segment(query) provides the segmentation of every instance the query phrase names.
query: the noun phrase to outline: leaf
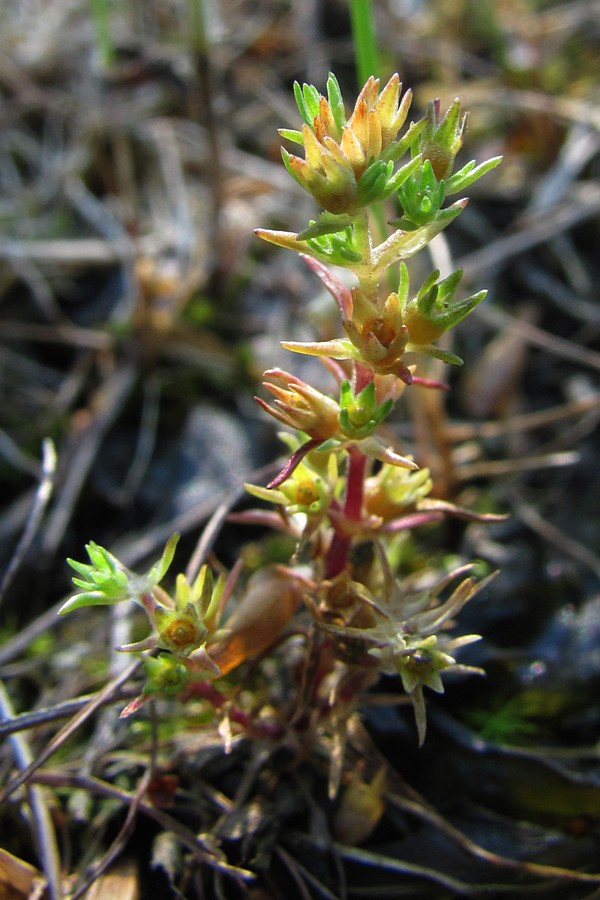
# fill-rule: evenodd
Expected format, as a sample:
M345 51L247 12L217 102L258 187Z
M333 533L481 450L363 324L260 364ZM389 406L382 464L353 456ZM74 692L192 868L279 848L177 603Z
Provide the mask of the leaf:
M180 537L180 533L175 532L168 540L160 560L155 563L149 570L145 578L149 587L153 587L161 581L165 575L172 562L176 547Z
M304 142L302 132L295 129L278 128L278 133L282 138L291 142L296 143L303 146Z
M463 190L502 162L502 156L496 156L476 166L474 160L470 161L460 170L447 179L446 184L446 191L448 195Z
M353 220L351 216L339 215L325 212L316 220L311 222L308 228L297 234L297 240L306 240L317 237L342 231L352 224Z
M83 592L75 594L68 598L58 611L58 615L63 615L76 609L89 606L108 605L113 605L119 602L123 598L109 599L104 592Z
M329 73L327 84L327 92L328 100L335 123L341 135L341 133L346 120L346 116L343 99L338 81L333 73Z

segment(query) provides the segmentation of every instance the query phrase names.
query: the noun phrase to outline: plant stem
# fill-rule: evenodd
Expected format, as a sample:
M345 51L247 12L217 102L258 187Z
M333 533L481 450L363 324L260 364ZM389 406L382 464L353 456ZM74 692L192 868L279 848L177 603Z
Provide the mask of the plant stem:
M364 492L364 485L367 457L355 447L350 447L348 451L348 469L346 479L346 489L343 512L346 519L359 522L361 518ZM333 536L326 560L326 578L333 578L342 572L346 566L351 545L351 536L340 529L336 529Z
M351 446L348 451L348 468L346 488L346 494L344 506L344 512L347 518L353 520L360 521L362 510L364 487L364 481L367 458L362 452Z
M358 85L364 84L371 75L376 76L380 74L380 62L377 44L372 4L370 0L350 0L350 10L351 26L355 51Z
M375 275L375 268L373 258L373 239L367 211L363 210L354 217L353 225L355 246L361 256L361 260L354 268L354 272L359 282L360 289L370 297L377 293L379 269Z
M110 13L108 0L90 0L90 7L94 23L97 43L103 67L107 70L114 65L116 61L116 50L110 34L109 19Z

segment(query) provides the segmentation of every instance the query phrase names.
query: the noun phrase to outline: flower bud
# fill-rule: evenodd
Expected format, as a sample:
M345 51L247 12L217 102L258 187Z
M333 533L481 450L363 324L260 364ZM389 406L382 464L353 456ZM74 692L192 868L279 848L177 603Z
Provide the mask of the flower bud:
M439 271L434 271L420 289L416 297L406 305L402 317L409 333L409 343L416 347L428 345L439 339L443 333L449 330L465 318L486 295L486 290L463 299L455 300L454 296L458 288L463 271L459 269L438 283Z
M327 87L328 98L322 97L314 86L295 84L294 89L297 105L304 121L301 132L283 129L281 135L305 147L305 159L292 155L286 149L282 150L284 163L289 172L300 184L325 210L336 215L347 213L353 214L360 208L369 205L386 194L388 185L393 186L393 160L409 147L401 142L395 155L397 133L405 122L412 96L409 90L402 98L399 77L395 73L379 95L379 80L371 76L362 88L350 117L346 119L340 89L334 76L329 76ZM372 169L364 183L358 185L368 169Z
M337 434L340 409L338 403L295 376L280 369L272 369L264 373L266 380L262 384L277 398L271 406L259 397L255 398L261 407L273 417L291 428L305 433L315 440L324 441Z
M144 669L147 679L143 689L143 694L176 694L182 691L187 685L190 678L190 670L183 659L164 652L157 657L147 657L144 661Z
M426 115L427 123L420 136L420 150L424 160L428 160L438 181L448 178L452 173L455 158L461 147L467 119L467 115L461 116L460 102L456 98L440 122L440 100L435 100L429 104Z
M372 434L374 430L385 418L393 406L393 400L389 399L381 404L377 404L375 385L373 380L355 396L348 381L343 381L341 387L339 420L341 433L347 438L360 440Z

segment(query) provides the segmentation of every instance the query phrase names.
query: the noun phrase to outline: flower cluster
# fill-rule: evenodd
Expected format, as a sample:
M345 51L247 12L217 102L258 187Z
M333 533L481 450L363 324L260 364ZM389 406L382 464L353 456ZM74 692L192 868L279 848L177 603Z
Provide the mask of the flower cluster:
M348 118L337 79L330 75L325 98L312 85L295 85L295 98L304 123L300 131L281 130L282 137L304 148L304 158L282 149L285 167L322 208L318 216L300 233L258 230L258 236L279 246L299 251L334 299L341 317L341 336L324 340L281 342L290 351L320 357L340 383L339 399L324 394L284 370L267 370L263 386L276 398L270 404L258 397L261 408L296 432L290 459L267 488L247 485L251 495L278 505L290 534L298 535L295 518L301 512L307 522L299 535L313 541L314 555L321 555L326 587L315 582L313 607L319 625L330 632L340 660L397 674L414 703L420 739L425 729L423 686L441 692L441 672L458 668L452 652L475 638L444 638L446 623L477 590L471 579L464 580L446 602L439 603L440 587L413 598L394 580L382 541L394 533L465 512L452 505L427 498L433 486L429 473L393 447L383 428L405 385L444 386L414 374L419 357L431 357L456 366L463 360L437 342L485 299L485 290L466 297L459 296L461 269L443 278L434 270L417 289L411 287L407 261L459 215L468 201L462 198L446 206L446 198L462 190L498 164L498 157L477 166L473 160L454 173L455 160L463 142L466 120L457 99L442 116L439 101L430 103L423 118L403 131L411 101L411 91L404 93L397 74L381 89L378 79L368 78ZM377 245L369 217L369 207L384 200L397 206L390 235ZM375 545L382 585L377 586L377 566L356 578L351 548L368 541ZM357 280L353 287L329 269L330 263L351 271ZM399 263L398 290L388 291L387 269Z
M196 670L201 669L209 673L220 674L220 670L207 653L206 644L209 639L215 639L220 612L224 583L220 577L215 584L210 568L205 565L191 585L182 573L176 578L176 589L174 599L159 585L170 567L180 534L174 534L169 540L160 559L142 576L132 573L115 557L105 549L92 542L86 547L91 563L85 564L69 559L69 564L84 578L73 578L73 582L80 590L68 599L59 610L61 614L86 606L108 605L131 600L144 609L152 628L151 634L141 641L119 647L121 651L135 652L157 649L168 651L147 664L149 679L145 693L161 692L172 693L182 689L189 673L188 659Z
M281 155L290 174L329 212L335 214L350 214L383 198L399 188L407 173L393 175L393 162L405 153L414 136L425 124L411 130L400 142L396 140L398 132L404 123L410 106L412 94L409 90L403 95L398 75L394 75L379 94L379 79L370 77L359 94L351 116L346 119L342 96L336 77L330 74L327 84L327 98L320 95L313 85L295 85L295 97L304 122L301 131L281 129L281 136L304 147L305 159L292 155L284 149Z
M354 663L368 665L368 658L377 659L381 672L400 675L404 689L413 703L421 743L425 735L425 714L423 688L427 687L438 693L445 691L440 674L447 671L481 673L479 669L457 663L453 655L455 650L479 640L479 635L447 636L444 632L464 605L484 587L489 578L478 582L468 576L471 566L464 566L450 573L429 588L416 591L394 578L379 542L377 546L384 576L383 584L374 592L363 584L354 584L344 595L352 600L342 609L337 605L335 622L319 622L320 627L328 633L342 658L347 658L348 646L352 646ZM440 602L440 595L458 578L462 579L447 599Z

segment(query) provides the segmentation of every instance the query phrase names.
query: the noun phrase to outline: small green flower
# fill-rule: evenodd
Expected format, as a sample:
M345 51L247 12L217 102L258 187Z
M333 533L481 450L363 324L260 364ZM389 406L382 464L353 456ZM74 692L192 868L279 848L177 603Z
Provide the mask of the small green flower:
M67 600L58 611L60 615L81 607L100 605L111 605L126 600L140 601L141 596L152 591L164 577L172 561L177 543L179 539L179 534L173 534L167 543L162 556L143 576L131 572L114 556L106 549L92 542L85 546L92 564L80 563L72 559L67 560L70 566L83 577L72 579L75 586L81 589Z
M435 219L443 204L445 197L445 188L444 181L437 179L430 160L426 159L419 171L407 179L399 189L398 194L404 214L402 218L394 223L406 230L413 230L417 227L427 225Z
M335 454L316 453L312 451L296 467L287 479L276 488L266 488L256 485L246 484L245 488L253 497L282 506L289 515L301 513L311 517L318 516L327 511L338 485L338 468Z
M341 384L339 423L342 434L349 439L358 440L365 438L371 435L377 426L381 424L390 411L393 405L393 400L389 399L381 404L377 404L375 385L372 381L356 395L354 393L349 382L345 380Z
M386 521L393 519L425 497L431 492L432 484L429 469L423 468L416 471L412 471L388 464L384 464L377 473L366 480L365 485L365 508L368 513Z
M186 657L204 645L210 633L200 613L193 603L189 603L182 609L170 609L159 606L154 610L153 618L156 631L156 646L169 651L178 656Z
M423 637L416 635L403 637L397 635L386 647L369 650L370 654L381 659L383 670L393 669L400 675L404 689L408 694L412 694L415 688L425 686L438 693L444 693L444 688L440 674L444 670L457 664L455 659L438 648L438 639L434 634Z
M350 214L387 196L398 187L407 174L394 173L394 163L411 147L415 147L420 130L425 126L425 121L411 125L404 137L397 141L398 133L405 121L412 98L410 90L403 95L399 77L396 73L379 93L379 79L370 77L362 88L350 117L346 117L339 85L333 74L328 77L326 98L312 85L294 85L295 98L304 123L301 130L281 129L281 136L304 147L305 159L282 150L283 161L288 171L323 208L334 215Z
M406 304L401 317L409 332L408 350L417 349L424 353L422 348L427 347L460 322L486 297L487 291L483 290L466 298L454 299L462 276L462 269L458 269L439 282L440 271L435 270L420 288L415 298Z
M440 100L435 100L429 104L426 113L426 124L420 136L419 146L423 159L429 162L436 177L440 181L449 177L452 173L455 158L461 147L467 120L467 115L461 115L460 101L456 98L440 121Z
M207 654L205 646L208 639L216 630L220 613L220 603L225 582L220 578L214 584L211 569L206 564L191 585L183 574L177 575L175 599L161 591L157 596L147 592L141 600L152 626L152 633L141 641L121 646L120 651L135 652L159 648L166 650L178 657L191 657L204 664L206 668L218 674L220 670Z

